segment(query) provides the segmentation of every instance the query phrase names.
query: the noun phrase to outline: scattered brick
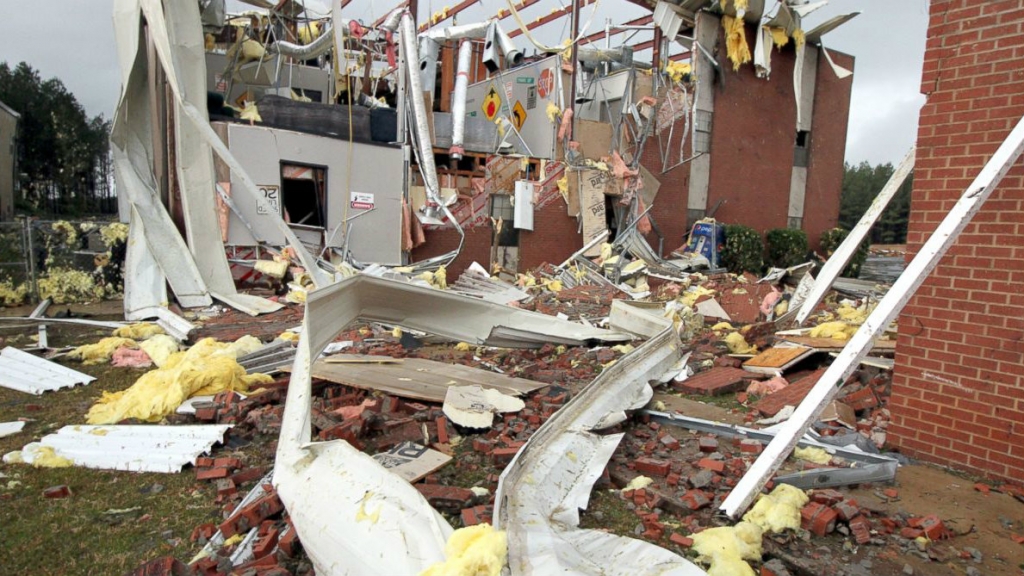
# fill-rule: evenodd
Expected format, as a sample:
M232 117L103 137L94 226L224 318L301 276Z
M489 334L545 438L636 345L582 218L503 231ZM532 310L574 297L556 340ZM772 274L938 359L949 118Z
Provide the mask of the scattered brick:
M430 505L436 509L443 511L455 513L465 508L470 507L475 496L471 490L459 487L447 486L436 484L416 484L415 487L427 500Z
M760 441L751 439L745 439L740 442L740 449L742 453L754 455L762 453L763 445Z
M42 493L45 498L50 499L60 499L70 497L72 493L71 489L66 485L57 485L59 486L54 486L44 489Z
M681 547L688 548L692 547L693 543L692 538L686 537L681 535L677 533L672 533L669 538L671 542Z
M829 507L816 502L809 502L801 511L801 527L809 531L818 536L824 536L834 530L837 517L837 513Z
M493 511L493 507L484 505L480 505L469 508L461 510L461 518L465 527L471 526L483 523L491 523Z
M691 510L696 511L710 506L712 500L701 490L692 489L687 491L680 500Z
M844 495L836 490L832 489L824 489L820 490L814 490L811 497L813 501L829 506L833 505L845 499Z
M493 465L503 468L509 464L518 451L518 448L495 448L491 454Z
M219 467L215 468L197 469L197 480L214 480L228 477L231 471L226 467Z
M711 471L720 473L724 471L725 467L725 463L720 460L715 460L708 458L704 458L699 460L697 464L700 467Z
M646 457L639 457L634 462L636 470L646 475L665 477L669 474L671 464L667 461Z
M760 572L760 576L792 576L792 574L781 560L777 559L772 559L762 565Z
M713 453L717 451L719 446L717 439L710 437L701 437L698 442L699 450L705 453Z
M660 441L667 449L672 450L676 450L680 448L680 442L676 439L670 435L666 435L661 438Z
M846 501L837 502L833 507L836 511L840 520L846 522L848 522L860 514L859 508L854 500L844 500Z
M871 539L871 523L867 518L861 515L849 521L848 524L854 536L856 542L861 545L869 543Z

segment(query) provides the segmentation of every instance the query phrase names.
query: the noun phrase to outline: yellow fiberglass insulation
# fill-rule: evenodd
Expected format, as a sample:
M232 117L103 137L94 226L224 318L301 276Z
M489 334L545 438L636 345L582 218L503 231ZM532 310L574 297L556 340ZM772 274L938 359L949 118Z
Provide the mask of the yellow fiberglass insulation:
M112 335L116 337L127 338L135 340L145 340L157 335L162 335L166 333L159 325L152 323L137 323L117 328Z
M786 29L779 27L774 27L770 29L774 44L778 48L782 48L787 45L789 41L789 37L786 33Z
M754 523L741 522L733 526L726 526L708 529L693 535L693 550L699 554L700 559L710 563L708 576L757 576L745 560L760 560L762 555L762 529Z
M779 484L770 494L762 495L750 511L744 516L743 520L757 525L764 531L770 533L778 533L788 529L795 530L801 527L801 509L810 500L804 491L787 484Z
M716 292L703 286L697 286L692 290L688 290L681 295L679 299L682 302L688 307L693 307L698 299L704 296L713 296Z
M711 327L711 330L716 332L720 331L729 330L735 330L735 328L728 322L723 321L718 323Z
M757 348L748 344L740 332L733 332L726 336L724 340L730 352L734 354L751 354L757 352Z
M419 576L500 576L507 560L507 537L504 531L494 529L491 525L484 523L459 529L452 533L445 547L446 561L435 564L422 572Z
M157 367L163 367L169 359L171 355L179 351L179 344L174 338L168 335L160 334L139 343L139 348L143 350Z
M87 344L74 349L68 354L68 358L81 360L86 364L95 364L108 362L113 354L118 348L125 347L136 349L139 347L135 341L129 338L119 337L107 337L94 344Z
M823 449L814 447L798 447L794 449L793 456L798 459L818 464L825 465L831 463L831 455Z
M848 340L857 331L857 327L842 321L834 321L820 324L812 328L809 333L809 336L815 338L830 338L838 340Z
M87 413L88 424L112 424L128 418L134 418L145 421L155 422L170 414L185 400L196 395L210 395L229 390L245 392L253 386L272 382L272 377L262 374L247 375L245 370L236 361L237 357L253 351L261 346L259 340L250 336L246 336L233 343L221 343L209 338L201 340L187 351L173 354L168 358L164 366L144 374L127 390L115 393L103 393L102 397Z
M722 22L726 37L726 45L728 56L733 65L734 71L738 70L741 65L748 62L752 59L751 53L747 42L744 23L742 19L723 15Z

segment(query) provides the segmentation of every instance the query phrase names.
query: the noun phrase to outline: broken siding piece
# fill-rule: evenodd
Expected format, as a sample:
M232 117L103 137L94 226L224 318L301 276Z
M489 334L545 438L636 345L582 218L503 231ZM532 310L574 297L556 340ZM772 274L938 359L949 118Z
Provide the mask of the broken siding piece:
M659 575L698 576L706 573L684 558L653 544L596 530L579 530L579 509L586 509L593 484L600 477L623 434L597 435L591 431L623 422L627 410L650 399L650 380L657 380L679 360L681 344L670 319L663 319L662 329L652 338L602 373L595 381L548 420L529 440L501 475L495 502L495 526L506 531L509 545L509 567L514 576L558 574L573 575Z
M170 473L179 472L183 466L195 462L199 455L209 451L213 445L222 441L224 435L231 426L227 425L165 426L156 425L100 426L75 425L62 427L57 433L48 435L24 447L21 453L24 463L33 464L38 457L44 457L50 450L58 457L70 460L73 465L88 468L125 471Z
M54 362L43 359L13 347L7 346L0 353L0 386L36 395L40 395L47 391L52 391L87 384L96 379L91 376L62 366Z

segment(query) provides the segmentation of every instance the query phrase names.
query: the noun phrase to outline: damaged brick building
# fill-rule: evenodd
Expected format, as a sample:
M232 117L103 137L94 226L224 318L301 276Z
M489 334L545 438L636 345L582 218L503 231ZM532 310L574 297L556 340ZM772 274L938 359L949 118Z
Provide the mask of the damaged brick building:
M696 137L684 139L683 164L665 157L677 155L651 136L642 151L640 163L660 185L650 211L655 228L645 239L664 256L684 243L693 223L706 215L728 224L742 224L761 232L777 228L797 228L806 231L811 249L817 249L821 233L837 225L852 84L852 78L838 75L816 42L820 37L809 34L802 66L800 119L794 80L798 59L794 41L772 52L770 77L762 78L754 65L746 64L734 69L727 53L726 36L720 15L701 11L691 31L711 58L686 53L678 56L691 61L698 86L691 127L685 118L677 119L673 128L676 138L690 128ZM535 206L533 230L518 230L518 271L529 270L545 262L558 263L584 245L577 218L567 212L565 201L557 199ZM461 255L449 266L448 275L456 277L473 262L492 262L493 222L487 216L466 227ZM451 226L428 228L425 243L412 252L413 262L439 255L458 247L460 236ZM853 70L854 57L829 50L828 54L837 67ZM748 24L744 29L749 47L755 47L759 28ZM611 216L616 198L609 196L607 212ZM496 215L489 202L479 210Z
M891 405L893 420L889 439L899 450L915 457L996 478L1019 481L1024 475L1024 378L1020 372L1024 362L1024 167L1017 161L901 315ZM1024 1L982 2L971 0L932 0L922 83L927 100L920 115L917 158L908 241L908 259L916 253L1024 113L1024 29Z

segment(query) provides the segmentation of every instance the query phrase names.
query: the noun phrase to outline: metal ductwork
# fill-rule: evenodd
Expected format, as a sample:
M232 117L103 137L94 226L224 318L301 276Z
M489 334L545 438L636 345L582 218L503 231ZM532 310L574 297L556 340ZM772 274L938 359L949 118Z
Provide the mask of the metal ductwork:
M418 61L420 81L424 90L433 93L436 85L436 78L437 64L440 48L440 44L431 38L426 36L419 36L419 56Z
M379 28L388 32L395 32L398 28L402 17L406 9L401 7L394 10L388 15Z
M301 60L311 60L325 54L333 49L334 32L333 27L327 27L320 36L315 39L310 44L302 45L283 41L279 41L268 46L268 50L273 53L278 53L282 55L295 58ZM342 20L340 29L343 37L348 37L350 34L350 20Z
M496 26L498 44L501 50L504 55L507 68L513 68L522 64L524 57L523 53L516 48L511 38L500 26Z
M408 100L411 105L418 150L419 150L419 165L424 181L428 200L436 206L440 206L439 187L426 107L424 102L417 48L417 38L415 24L410 13L406 12L402 15L400 26L400 39L408 72L408 81L409 89Z
M464 151L464 139L466 116L466 101L469 81L468 75L471 64L472 50L472 42L468 39L462 39L458 54L458 63L454 91L452 109L452 144L449 151L452 157L457 159L462 158Z
M486 21L470 24L452 26L431 30L422 35L437 41L462 39L467 38L483 38L487 32L490 22Z
M579 48L577 51L578 60L583 64L589 67L596 67L596 65L603 63L617 63L627 67L631 66L633 62L633 48L629 46L624 46L612 49L586 48Z

